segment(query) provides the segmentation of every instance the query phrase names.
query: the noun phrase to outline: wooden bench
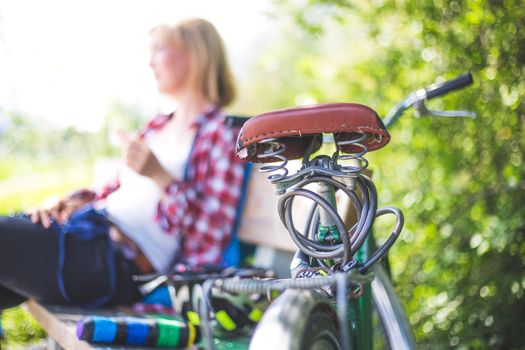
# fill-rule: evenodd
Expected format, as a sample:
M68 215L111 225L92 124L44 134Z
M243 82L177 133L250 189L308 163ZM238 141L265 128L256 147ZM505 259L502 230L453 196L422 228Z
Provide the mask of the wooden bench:
M255 261L254 265L261 267L272 267L280 277L289 277L289 265L296 248L288 233L282 224L278 216L277 209L278 198L275 194L275 189L266 179L266 175L258 173L256 169L252 171L247 190L247 198L238 234L240 241L256 245ZM48 348L53 350L64 349L86 350L91 349L125 349L121 347L96 346L77 339L76 332L76 322L81 318L88 315L110 316L129 315L125 311L117 310L92 310L88 311L76 308L57 306L44 306L33 300L29 300L25 305L26 310L39 322L49 335ZM297 217L294 213L294 218L301 228L309 209L308 204L297 200ZM338 207L347 208L349 200L344 196L338 199ZM354 220L352 211L344 210L343 217L346 222Z
M96 315L101 316L129 316L127 312L116 310L85 310L78 308L61 306L49 305L44 306L33 300L29 300L24 304L24 308L38 321L48 334L47 350L59 350L63 349L76 350L109 349L116 350L127 349L119 346L111 347L104 345L94 345L77 339L76 332L76 325L77 321L86 316ZM153 348L141 348L133 347L133 349L140 350L149 350Z

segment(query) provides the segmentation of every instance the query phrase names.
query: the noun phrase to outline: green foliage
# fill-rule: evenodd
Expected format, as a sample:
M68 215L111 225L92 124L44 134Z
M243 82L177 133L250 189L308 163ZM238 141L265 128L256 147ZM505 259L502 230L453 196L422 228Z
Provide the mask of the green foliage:
M8 111L0 120L0 180L25 174L39 174L57 169L66 169L72 166L77 168L79 164L91 164L95 158L102 156L114 156L118 154L118 148L111 141L110 133L119 129L136 131L144 124L144 120L137 111L137 107L123 104L114 100L108 107L102 130L95 132L87 132L79 131L72 127L62 129L27 115L13 111Z
M255 112L305 103L347 101L370 105L383 115L409 92L435 81L450 79L466 71L472 71L476 83L472 87L429 103L429 107L436 109L464 109L477 111L479 119L412 119L410 113L392 130L392 142L387 148L369 155L382 203L400 206L406 214L407 224L401 240L391 253L395 276L420 348L524 348L525 342L519 333L525 314L525 217L522 212L525 201L524 127L525 123L525 8L520 1L349 1L321 1L280 1L277 9L284 9L281 19L292 18L283 29L282 39L269 47L256 68L258 79L251 88Z
M70 164L80 164L91 161L102 151L98 145L99 134L80 132L71 127L64 129L57 128L29 116L14 112L9 112L3 121L4 126L0 131L0 180L22 176L26 174L34 174L52 171Z
M20 307L15 307L17 308L10 309L4 312L2 316L4 331L6 338L6 342L11 345L32 343L45 337L46 333L33 317L27 313Z

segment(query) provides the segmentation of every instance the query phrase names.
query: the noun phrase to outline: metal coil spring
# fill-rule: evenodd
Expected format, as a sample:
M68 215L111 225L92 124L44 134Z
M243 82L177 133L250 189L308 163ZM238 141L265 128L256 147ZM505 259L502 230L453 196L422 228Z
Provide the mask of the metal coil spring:
M278 138L271 138L259 142L260 145L266 146L269 151L259 155L256 157L263 160L270 158L276 158L282 161L277 164L273 164L262 166L259 170L260 172L265 173L278 171L282 171L279 173L270 175L267 179L272 182L276 182L280 180L285 178L288 174L288 170L286 166L288 162L288 159L282 155L286 150L286 145L281 142L280 143Z
M340 154L336 153L335 160L351 161L355 161L358 165L341 165L340 168L341 171L350 175L356 175L360 173L368 167L368 161L363 157L368 151L368 147L361 143L364 140L369 136L363 132L357 132L358 136L357 138L349 140L336 142L338 150L342 153L342 146L353 146L362 150L356 153L350 153Z

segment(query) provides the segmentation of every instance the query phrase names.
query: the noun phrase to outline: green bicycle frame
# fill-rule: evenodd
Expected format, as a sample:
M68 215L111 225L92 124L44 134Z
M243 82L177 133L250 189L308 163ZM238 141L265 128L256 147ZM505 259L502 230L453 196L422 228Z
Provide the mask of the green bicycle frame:
M355 298L351 298L346 310L348 325L349 345L351 349L372 350L373 340L372 309L372 295L370 282L366 282L362 287L361 295ZM320 223L316 237L321 243L325 236L326 228L330 228L335 227L335 223L331 221L330 217L320 207ZM357 260L361 263L367 261L373 248L372 245L374 240L369 235L361 247L356 254ZM333 186L323 184L318 192L318 194L330 203L335 210L336 208L335 190Z

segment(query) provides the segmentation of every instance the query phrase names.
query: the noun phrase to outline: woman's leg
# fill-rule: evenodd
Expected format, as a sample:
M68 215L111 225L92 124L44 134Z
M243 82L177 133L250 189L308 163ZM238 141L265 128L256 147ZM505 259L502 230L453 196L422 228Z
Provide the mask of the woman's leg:
M0 286L0 316L1 314L1 310L2 310L16 306L22 303L26 300L26 298L4 287ZM0 327L1 329L1 325L0 323Z
M58 286L57 271L58 267L59 241L58 233L20 218L0 217L0 286L17 294L22 298L33 298L44 303L65 303ZM94 241L80 241L68 236L65 243L64 285L67 292L74 301L80 303L88 303L108 293L109 288L108 275L108 242L105 238ZM136 301L139 296L136 286L131 280L131 275L136 273L136 269L131 262L124 259L118 251L114 259L117 284L117 293L111 302L121 304ZM3 299L0 299L0 309L5 308L3 304Z
M56 281L57 260L58 252L58 234L20 218L0 217L0 286L7 289L23 298L37 297L43 299L47 299L58 302L61 298ZM1 309L7 305L0 305Z
M64 271L64 276L65 288L72 299L83 304L88 304L92 302L99 296L107 295L110 288L109 283L109 276L108 261L112 261L108 256L109 245L113 245L113 242L105 238L100 239L90 242L78 241L69 236L66 240ZM116 293L108 304L129 304L138 301L140 297L136 283L132 281L132 275L138 274L138 270L131 261L124 258L122 253L118 250L114 249L114 255L113 262L115 269L115 273Z

